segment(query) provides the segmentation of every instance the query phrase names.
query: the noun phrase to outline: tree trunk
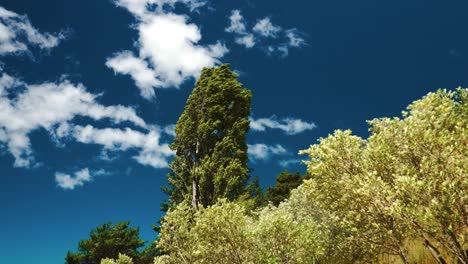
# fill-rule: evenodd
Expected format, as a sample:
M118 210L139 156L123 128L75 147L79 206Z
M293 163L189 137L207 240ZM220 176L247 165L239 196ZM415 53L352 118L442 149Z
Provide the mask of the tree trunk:
M408 264L409 263L407 259L406 255L403 249L401 248L399 248L398 252L401 259L404 264Z
M426 239L425 238L424 244L429 250L431 254L439 264L447 264L447 263L444 259L440 253L440 251L436 248Z
M198 209L199 202L198 199L199 195L198 190L198 163L199 145L199 141L197 141L196 148L195 158L194 165L194 170L192 178L192 205L197 211Z
M192 181L192 206L196 209L198 210L198 203L197 199L198 193L198 188L195 176Z

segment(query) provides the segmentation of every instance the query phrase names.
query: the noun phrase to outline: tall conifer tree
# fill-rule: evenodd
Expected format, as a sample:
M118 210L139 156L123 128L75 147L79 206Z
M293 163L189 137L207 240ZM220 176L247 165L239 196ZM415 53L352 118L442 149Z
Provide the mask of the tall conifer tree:
M249 129L249 122L251 95L250 90L244 88L242 84L237 81L237 75L229 69L229 65L225 64L218 67L204 69L196 85L188 99L186 106L176 125L176 137L170 148L176 152L176 156L170 166L171 173L168 174L169 187L164 189L169 195L169 206L173 206L183 201L191 201L192 207L206 206L214 204L218 198L225 197L232 200L236 198L242 193L249 176L247 149L245 136Z

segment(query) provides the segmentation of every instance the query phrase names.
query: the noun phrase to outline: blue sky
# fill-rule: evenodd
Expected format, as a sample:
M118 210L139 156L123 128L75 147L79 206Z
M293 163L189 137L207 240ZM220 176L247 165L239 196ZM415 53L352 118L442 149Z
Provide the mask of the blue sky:
M252 91L252 123L248 138L253 175L259 176L263 186L273 185L276 175L284 169L304 171L296 153L337 129L349 129L361 136L367 136L366 120L386 116L396 116L412 101L436 89L464 86L468 79L468 30L464 22L468 3L461 1L315 1L295 0L285 1L241 0L237 1L189 0L0 0L0 235L0 255L5 263L62 263L67 250L75 250L79 240L86 238L91 229L105 222L129 220L140 228L142 237L149 242L156 237L151 227L162 214L158 207L165 198L159 187L165 184L166 167L173 157L167 146L173 138L172 129L194 84L194 79L203 67L227 63L239 73L241 82Z

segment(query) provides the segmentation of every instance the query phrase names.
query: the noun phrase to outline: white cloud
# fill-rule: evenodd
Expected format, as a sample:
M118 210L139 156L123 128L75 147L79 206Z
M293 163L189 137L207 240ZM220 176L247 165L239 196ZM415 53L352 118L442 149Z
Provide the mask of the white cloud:
M8 89L14 87L22 85L22 82L19 80L7 74L3 74L0 78L0 96L2 96L6 95Z
M226 32L234 34L234 42L247 48L252 48L256 45L270 55L279 55L280 57L284 57L288 56L290 48L299 48L305 45L305 40L299 35L298 30L294 28L285 30L281 27L273 24L270 18L268 17L258 20L251 30L248 29L246 20L242 15L240 10L235 9L231 11L231 15L229 17L229 24L225 29ZM273 44L272 41L264 42L268 38L276 39Z
M136 45L139 49L137 58L129 51L124 51L108 59L106 65L118 73L131 75L142 94L147 99L154 97L154 88L163 88L178 87L188 79L197 78L201 70L205 67L211 67L220 63L219 58L229 51L221 41L211 45L199 45L202 35L197 25L189 22L187 16L167 12L162 8L165 6L172 7L177 3L181 3L195 9L203 5L205 1L185 0L154 0L150 1L134 0L122 0L115 2L120 6L127 8L137 19L136 29L139 37ZM152 6L156 6L156 11L150 11Z
M232 10L231 12L231 16L229 17L230 23L230 25L224 30L227 32L241 34L245 34L246 32L246 27L244 19L242 15L241 14L240 10Z
M290 29L286 31L286 35L289 41L288 40L288 45L291 47L300 47L304 45L305 45L305 40L301 37L299 36L298 31L297 29Z
M273 25L271 21L270 22L270 18L266 17L267 18L262 19L257 22L253 28L253 31L259 34L264 37L273 37L273 38L277 37L277 34L281 31L281 27Z
M289 46L286 44L280 44L282 45L274 46L268 46L267 48L267 52L270 56L271 55L279 54L280 57L287 57L289 54Z
M248 33L246 29L246 24L244 19L240 11L241 10L232 10L231 15L229 18L230 22L229 26L224 30L227 32L236 34L235 41L237 44L245 46L246 48L250 48L254 47L256 43L254 35L252 33Z
M0 6L0 55L4 55L12 53L22 53L29 52L29 47L32 46L37 47L43 50L48 50L58 45L65 37L65 33L63 32L53 34L49 33L42 33L32 26L27 16L19 15Z
M302 162L301 161L300 159L284 159L286 160L281 160L277 163L282 167L285 168L289 167L294 164L298 164Z
M253 48L251 47L255 46L255 38L253 34L247 34L247 35L236 37L235 40L236 43L244 46L247 48Z
M106 66L113 69L117 73L126 74L130 75L135 82L136 86L140 89L140 94L145 98L149 99L155 96L155 93L153 87L157 87L163 85L155 76L154 70L150 68L147 62L143 59L136 57L129 51L123 51L125 52L118 53L106 61Z
M84 85L76 85L67 81L63 81L58 83L46 83L31 85L23 83L10 76L4 74L0 79L0 135L0 143L7 145L9 152L15 157L15 167L28 167L34 164L34 160L29 137L29 133L38 129L44 129L50 132L54 137L65 137L68 133L69 127L68 122L70 122L77 116L89 117L94 120L107 119L117 123L126 121L143 128L147 127L145 121L139 117L132 108L122 106L118 105L114 106L106 106L99 104L96 100L97 96L86 91ZM15 84L20 84L25 89L17 95L10 95L9 92Z
M167 125L169 126L164 127L163 132L168 135L174 137L176 136L175 129L175 124L170 124L172 125Z
M278 129L284 132L289 135L293 135L309 130L316 128L316 125L312 122L307 122L300 119L288 118L284 118L280 120L273 116L269 118L262 118L256 119L250 118L250 128L255 131L264 131L268 128L273 129Z
M71 190L75 189L75 187L84 185L84 183L89 182L92 180L92 176L90 173L88 168L85 168L81 170L74 173L74 177L68 174L57 172L55 174L55 180L57 184L60 188Z
M116 0L115 3L117 5L126 8L130 12L139 18L145 18L150 16L148 9L149 10L155 7L156 8L155 12L161 13L164 11L164 7L171 9L173 9L178 2L185 5L192 11L193 11L205 5L206 5L206 1L202 0Z
M134 156L134 159L141 164L151 166L157 168L162 168L167 167L168 164L167 159L173 155L173 151L170 149L168 144L160 144L160 131L153 128L146 134L129 128L123 129L109 128L101 129L95 128L90 125L86 126L75 126L72 133L74 138L79 142L87 144L95 144L102 145L105 150L114 151L124 151L130 149L138 149L139 151L138 155Z
M265 144L248 144L248 154L252 161L261 160L265 161L266 160L270 159L272 155L286 155L290 153L282 146L278 144L271 146L269 146Z

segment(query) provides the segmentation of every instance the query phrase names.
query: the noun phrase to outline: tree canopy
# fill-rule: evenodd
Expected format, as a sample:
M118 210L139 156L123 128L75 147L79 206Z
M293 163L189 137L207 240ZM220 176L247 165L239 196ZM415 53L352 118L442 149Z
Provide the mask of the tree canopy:
M272 204L277 206L281 202L289 198L291 190L295 189L302 184L304 178L299 172L291 173L287 171L283 171L277 176L275 185L271 187L268 187L265 194L265 198L264 198L266 202L272 202Z
M130 227L130 222L121 222L114 225L110 223L106 223L94 229L90 233L90 238L80 241L78 245L78 252L74 253L68 252L66 259L66 264L99 264L103 258L117 258L120 254L124 254L134 259L137 259L139 254L137 249L144 245L145 241L139 238L139 227Z
M174 206L184 201L191 201L193 207L213 205L220 198L227 198L233 200L243 193L243 189L249 177L247 150L245 136L249 129L249 123L251 92L243 87L241 83L237 81L237 75L229 69L229 65L225 64L218 67L204 69L196 85L188 99L185 108L178 121L175 128L176 137L170 147L177 153L169 168L171 172L168 176L169 187L164 189L169 195L169 206Z

